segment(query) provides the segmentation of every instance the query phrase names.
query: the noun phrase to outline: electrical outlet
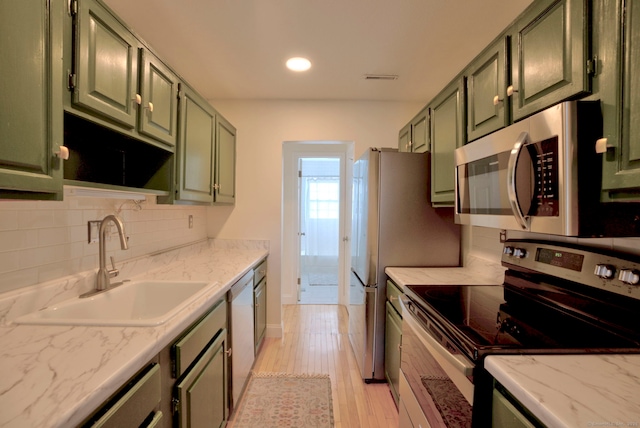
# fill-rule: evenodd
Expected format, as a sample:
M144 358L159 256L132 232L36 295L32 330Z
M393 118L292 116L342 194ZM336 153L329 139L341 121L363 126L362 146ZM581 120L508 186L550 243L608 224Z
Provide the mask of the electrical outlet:
M87 222L88 226L88 244L100 242L99 241L99 233L100 221L89 221Z
M189 229L192 229L193 227L193 215L189 215L188 218L188 225Z

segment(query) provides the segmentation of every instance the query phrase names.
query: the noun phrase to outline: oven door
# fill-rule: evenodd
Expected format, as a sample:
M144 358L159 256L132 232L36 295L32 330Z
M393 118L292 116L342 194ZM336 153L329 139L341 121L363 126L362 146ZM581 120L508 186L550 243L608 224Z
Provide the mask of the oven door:
M442 345L439 340L445 334L431 323L422 319L423 314L417 315L419 309L405 297L401 302L403 318L402 329L401 376L400 394L401 408L404 412L404 418L401 427L410 426L407 422L407 416L413 426L421 426L425 420L431 427L450 426L453 421L462 427L471 427L472 418L473 390L472 376L474 368L474 363L461 354ZM438 335L443 335L435 340Z

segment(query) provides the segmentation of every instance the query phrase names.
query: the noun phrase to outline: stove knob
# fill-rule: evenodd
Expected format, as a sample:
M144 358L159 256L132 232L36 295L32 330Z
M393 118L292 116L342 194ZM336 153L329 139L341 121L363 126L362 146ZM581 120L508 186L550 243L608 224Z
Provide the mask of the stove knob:
M622 269L619 273L618 279L623 282L630 285L638 285L640 282L640 275L637 270L627 269Z
M603 279L610 279L614 277L615 269L615 267L610 265L602 264L597 264L595 268L594 274L599 277Z
M515 248L513 252L514 257L519 258L523 258L526 256L527 252L525 249L521 248Z
M508 256L514 255L513 254L514 250L514 247L510 246L505 246L503 250L503 253Z

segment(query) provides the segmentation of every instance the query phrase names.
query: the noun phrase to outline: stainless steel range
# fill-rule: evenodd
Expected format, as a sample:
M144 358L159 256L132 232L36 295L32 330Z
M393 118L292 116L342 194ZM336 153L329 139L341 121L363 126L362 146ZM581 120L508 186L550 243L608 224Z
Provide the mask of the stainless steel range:
M422 414L411 418L415 426L426 421L431 427L446 426L490 426L491 378L484 369L484 357L489 354L558 353L640 353L640 259L617 253L559 243L521 240L505 242L502 265L508 267L503 284L489 285L424 286L406 285L403 303L403 326L400 395L410 414L419 406ZM417 422L412 419L422 417L423 421Z

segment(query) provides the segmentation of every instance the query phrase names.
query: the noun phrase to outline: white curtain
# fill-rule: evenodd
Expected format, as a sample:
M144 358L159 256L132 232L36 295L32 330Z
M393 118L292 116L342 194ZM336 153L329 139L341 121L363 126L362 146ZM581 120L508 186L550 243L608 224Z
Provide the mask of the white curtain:
M305 234L301 242L301 254L308 263L320 265L337 265L339 246L339 205L340 197L339 158L310 158L301 160L301 219L301 230Z

